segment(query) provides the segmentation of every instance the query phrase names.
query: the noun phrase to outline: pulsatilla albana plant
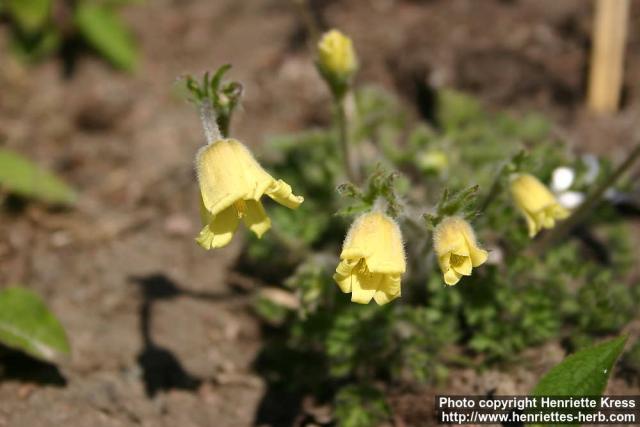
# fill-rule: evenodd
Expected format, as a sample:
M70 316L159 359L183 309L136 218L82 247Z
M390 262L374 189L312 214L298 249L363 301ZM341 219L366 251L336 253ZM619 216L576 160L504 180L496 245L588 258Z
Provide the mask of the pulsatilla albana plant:
M279 332L265 344L258 368L273 385L293 392L335 396L339 421L352 425L372 425L365 412L350 412L348 404L374 406L377 420L389 416L388 404L369 401L382 395L375 381L441 381L455 366L517 360L520 351L550 339L580 336L580 346L600 332L617 330L635 315L625 302L635 298L633 288L624 284L631 251L624 232L625 223L602 194L629 190L633 183L622 176L640 154L638 146L620 166L614 168L605 160L572 155L552 136L548 122L536 114L517 118L504 114L489 114L471 97L449 90L439 90L435 123L418 123L405 113L395 98L379 88L353 85L359 62L352 40L334 29L320 39L314 59L333 99L333 126L269 139L257 152L268 173L243 145L230 137L230 118L242 92L240 83L223 81L226 66L201 82L186 78L193 97L203 114L208 144L198 153L196 162L203 203L204 228L197 241L208 250L228 243L240 218L257 235L247 240L242 263L253 273L266 272L269 281L280 281L288 298L257 292L257 311ZM561 187L582 201L568 207L547 185L559 169L574 175L570 183ZM604 265L597 257L586 257L582 241L597 241L613 255ZM268 218L259 201L264 194L290 209L272 209ZM587 292L596 271L611 279L608 289L600 279L597 289ZM597 298L607 298L610 303L588 313L580 308L586 304L595 307ZM589 239L572 239L577 232L589 234ZM598 227L598 238L590 231Z

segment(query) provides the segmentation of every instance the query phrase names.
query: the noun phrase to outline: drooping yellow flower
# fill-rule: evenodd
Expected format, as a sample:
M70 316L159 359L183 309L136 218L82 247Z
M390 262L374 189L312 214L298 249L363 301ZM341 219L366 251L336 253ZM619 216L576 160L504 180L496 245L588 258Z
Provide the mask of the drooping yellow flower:
M387 303L400 296L401 292L401 277L406 269L405 254L400 230L397 224L388 216L377 211L361 215L352 225L345 239L340 257L340 262L333 277L343 293L352 293L351 301L362 304L367 304L373 298L377 304L382 305Z
M526 220L530 237L534 237L543 227L549 229L554 227L556 220L566 219L569 215L569 211L560 205L550 190L535 177L529 174L520 174L512 178L510 188L512 196L516 205Z
M318 63L323 72L339 79L348 79L356 70L358 66L356 53L355 53L351 39L336 29L332 29L323 35L318 44Z
M470 276L472 272L472 268L482 265L488 258L488 252L479 247L473 230L469 223L460 217L445 217L436 227L434 231L434 246L439 264L444 276L445 283L448 285L456 285L462 276Z
M235 139L220 139L200 149L196 156L196 168L201 194L201 215L204 226L196 240L203 248L208 249L223 247L231 241L240 219L260 238L272 225L260 200L264 193L283 206L295 209L304 201L303 197L294 195L290 186L282 180L276 180L263 169L244 145Z

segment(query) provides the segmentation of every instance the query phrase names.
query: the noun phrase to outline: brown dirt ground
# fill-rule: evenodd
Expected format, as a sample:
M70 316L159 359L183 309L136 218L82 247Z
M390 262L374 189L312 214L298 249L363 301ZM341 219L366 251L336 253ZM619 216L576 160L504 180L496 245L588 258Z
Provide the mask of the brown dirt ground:
M155 0L128 7L124 14L136 32L143 54L139 71L132 76L116 72L94 57L80 56L71 79L62 77L60 60L52 59L34 67L23 67L9 52L7 27L0 26L0 142L59 172L82 193L80 203L74 211L50 211L37 204L22 205L20 215L8 211L0 214L0 284L23 283L44 296L65 325L73 346L72 357L58 370L16 357L5 360L5 378L0 384L0 426L253 426L257 408L265 392L265 383L250 367L260 345L260 327L249 311L251 281L232 269L241 245L238 239L226 250L204 253L191 240L198 227L197 194L192 166L194 152L204 142L196 113L171 89L177 75L198 73L227 62L234 64L232 76L246 85L243 109L235 118L234 136L256 146L265 136L328 122L327 93L316 75L306 48L302 23L288 1L260 1ZM354 37L362 63L361 81L372 81L397 91L412 104L414 96L410 80L415 74L435 85L450 85L478 95L490 109L540 110L551 116L573 147L619 158L634 136L640 90L640 27L631 24L623 110L614 117L595 118L583 109L592 10L584 0L402 0L338 1L312 2L322 24L340 27ZM476 373L472 370L456 372L446 389L462 393L526 393L536 377L564 356L557 343L547 344L529 366ZM404 390L391 397L398 426L428 425L433 390ZM625 392L628 383L617 377L612 384L616 392ZM637 24L640 8L634 2L633 19Z

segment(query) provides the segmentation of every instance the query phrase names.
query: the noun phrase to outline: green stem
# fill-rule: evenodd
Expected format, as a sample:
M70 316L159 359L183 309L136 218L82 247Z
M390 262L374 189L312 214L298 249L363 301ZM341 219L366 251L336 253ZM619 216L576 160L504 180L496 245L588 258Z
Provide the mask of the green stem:
M230 123L230 119L231 119L230 115L219 115L217 119L217 123L222 137L224 138L228 138L229 134Z
M479 211L483 214L495 198L499 193L501 189L501 180L507 165L503 165L499 170L489 190L480 207Z
M539 240L532 245L530 250L533 255L540 255L551 245L567 235L578 225L582 222L589 213L597 206L606 190L616 183L616 182L633 164L640 156L640 144L637 144L632 150L622 164L603 182L597 187L572 215Z
M521 149L500 167L486 196L483 201L479 211L483 214L486 210L502 190L502 179L508 169L517 169L521 161L525 154L525 149Z
M355 184L359 183L359 176L356 163L351 148L351 141L349 129L349 125L346 112L345 103L346 96L344 96L335 99L336 119L339 134L338 136L343 158L345 172L349 180Z

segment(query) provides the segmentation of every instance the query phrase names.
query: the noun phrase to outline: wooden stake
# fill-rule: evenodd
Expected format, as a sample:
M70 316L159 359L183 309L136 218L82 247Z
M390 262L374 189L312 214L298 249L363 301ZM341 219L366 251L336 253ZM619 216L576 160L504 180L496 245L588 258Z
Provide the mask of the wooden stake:
M618 110L620 99L620 94L622 86L624 61L624 53L630 2L629 0L596 0L592 46L588 94L588 105L591 110L598 113L612 113Z

